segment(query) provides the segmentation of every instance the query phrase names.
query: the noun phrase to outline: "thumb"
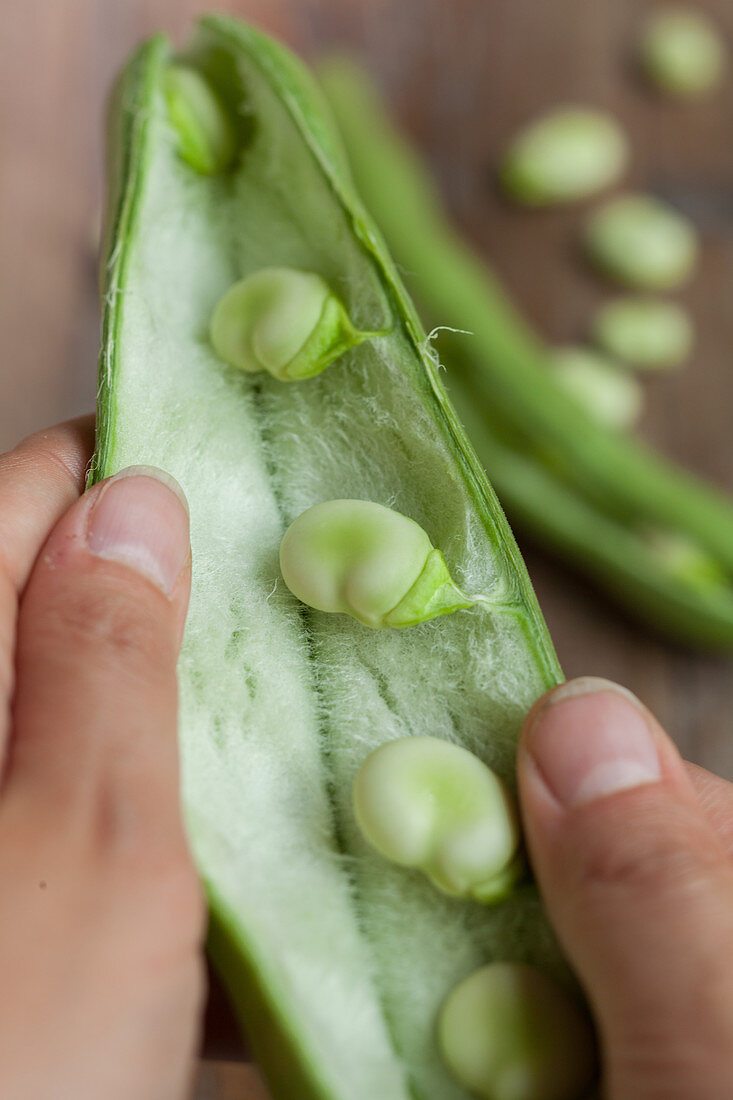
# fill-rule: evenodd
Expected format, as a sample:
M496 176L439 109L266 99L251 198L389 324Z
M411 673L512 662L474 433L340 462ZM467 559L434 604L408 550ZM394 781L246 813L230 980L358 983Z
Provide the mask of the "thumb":
M551 920L587 993L601 1033L606 1093L611 1100L716 1099L733 1093L733 867L721 842L703 815L679 755L653 717L631 693L606 680L587 678L565 683L539 701L526 721L518 760L520 796L530 856Z
M74 806L106 799L101 817L106 823L139 820L143 836L152 822L178 824L178 777L176 731L177 690L175 669L188 598L190 567L188 514L177 485L162 472L145 467L132 467L87 491L58 522L35 565L21 601L18 629L14 710L14 739L6 782L9 788L28 793L34 804L58 806L61 813L70 813Z

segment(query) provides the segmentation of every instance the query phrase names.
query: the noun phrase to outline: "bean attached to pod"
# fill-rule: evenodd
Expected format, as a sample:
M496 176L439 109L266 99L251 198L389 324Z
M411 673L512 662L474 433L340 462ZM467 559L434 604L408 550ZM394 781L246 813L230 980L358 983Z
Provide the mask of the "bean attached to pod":
M236 138L234 128L226 110L214 90L202 74L195 68L175 63L168 68L165 78L165 92L169 119L176 135L179 157L202 175L214 175L224 171L232 164L236 151Z
M434 548L427 533L413 520L378 503L349 499L328 501L314 505L299 516L286 531L280 546L280 567L285 584L296 597L308 606L321 611L348 614L370 628L406 627L478 605L501 607L486 596L469 596L462 592L452 579L441 551Z
M225 362L246 372L266 371L281 381L296 381L312 377L320 373L347 351L379 333L359 331L354 327L342 303L322 277L316 273L284 267L271 267L257 271L231 286L217 304L211 321L210 334L214 349Z
M591 215L585 229L585 244L589 257L598 268L619 283L636 289L658 291L674 289L686 282L693 272L698 256L698 239L693 225L677 210L652 196L631 194L610 200Z
M438 1025L439 1044L444 1061L458 1081L474 1095L485 1100L580 1100L592 1084L596 1070L595 1041L589 1021L565 989L535 968L519 963L494 963L478 970L465 979L450 993L441 1010Z
M599 110L581 106L570 106L559 108L530 124L515 138L506 155L502 168L502 181L505 191L516 201L529 206L540 206L566 203L587 197L616 181L625 170L629 157L628 143L624 133L614 118Z
M429 736L414 736L390 741L371 753L360 767L353 788L353 803L356 820L365 838L384 858L400 866L420 869L437 888L450 896L470 898L489 905L507 895L522 871L518 817L514 800L500 778L476 756L460 746Z

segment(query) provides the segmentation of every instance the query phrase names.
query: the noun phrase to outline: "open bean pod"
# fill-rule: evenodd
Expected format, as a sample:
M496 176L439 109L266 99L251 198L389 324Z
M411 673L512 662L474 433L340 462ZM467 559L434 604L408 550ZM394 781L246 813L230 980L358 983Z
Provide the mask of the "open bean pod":
M439 891L423 876L387 862L364 841L354 817L350 790L365 755L398 737L423 733L463 746L512 788L515 744L523 714L561 674L522 561L503 514L444 391L419 321L378 232L354 195L320 92L302 65L273 41L232 19L208 16L179 56L162 36L143 45L123 74L113 103L97 444L92 481L135 463L160 465L178 478L190 503L194 585L179 670L183 794L191 844L211 902L210 949L277 1100L453 1100L470 1095L441 1058L435 1032L442 1004L467 973L506 957L539 967L570 991L575 987L531 884L524 883L493 907ZM410 604L411 629L369 629L357 617L314 610L293 596L282 581L277 555L286 529L316 504L333 500L369 501L400 516L385 527L409 532L408 569L383 598L366 584L348 591L348 610L387 619L401 599L398 589L438 551L460 591L502 594L501 606L425 619L425 600Z

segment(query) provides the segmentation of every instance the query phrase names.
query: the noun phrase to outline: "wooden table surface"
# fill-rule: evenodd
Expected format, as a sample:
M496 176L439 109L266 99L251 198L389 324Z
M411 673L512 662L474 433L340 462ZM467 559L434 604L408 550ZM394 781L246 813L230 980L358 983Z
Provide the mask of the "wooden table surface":
M379 77L400 118L429 158L456 219L493 262L538 329L552 340L577 340L607 288L588 274L576 252L581 210L527 215L504 206L494 191L494 168L501 145L521 122L548 103L580 99L612 108L627 128L634 143L633 184L674 194L697 219L705 244L700 272L684 295L700 330L692 364L676 377L650 382L642 433L648 440L727 490L733 490L733 361L733 80L705 103L676 107L656 99L640 85L628 60L636 24L651 0L296 0L221 0L215 6L258 22L310 56L335 45L353 49ZM202 5L182 0L28 0L0 7L0 328L3 338L3 369L0 393L0 449L32 430L94 406L97 321L94 248L102 182L102 116L105 92L115 71L136 41L154 29L165 28L178 40ZM730 660L686 653L653 639L627 622L574 576L534 547L522 545L565 672L607 675L628 685L657 712L687 757L733 778L733 679ZM204 1065L197 1087L198 1100L260 1095L247 1068ZM731 0L706 0L700 5L718 16L733 43Z

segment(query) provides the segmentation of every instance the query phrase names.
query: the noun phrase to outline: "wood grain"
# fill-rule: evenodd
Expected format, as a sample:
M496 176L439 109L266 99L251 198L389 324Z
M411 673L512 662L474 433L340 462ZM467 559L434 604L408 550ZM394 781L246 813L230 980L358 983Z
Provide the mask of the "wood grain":
M629 60L636 24L650 4L639 0L326 0L230 0L214 5L260 23L311 57L330 48L350 48L376 73L401 120L430 160L456 219L491 260L538 329L553 342L582 338L592 310L609 290L585 269L576 249L583 208L529 215L504 205L494 188L495 166L503 144L516 127L548 103L582 100L611 107L627 127L634 145L633 184L673 195L696 217L705 241L700 272L684 295L699 328L697 351L687 371L649 385L643 435L657 446L729 491L733 490L733 439L731 435L733 318L733 85L698 106L673 106L652 96L640 83ZM165 28L178 39L202 5L185 0L30 0L0 7L0 322L4 342L0 426L0 448L34 428L93 406L97 325L94 256L101 187L103 103L112 75L134 44L153 29ZM657 712L687 756L733 778L733 679L729 660L689 654L649 637L617 614L586 585L531 546L522 546L567 675L597 673L625 682ZM204 1066L197 1088L199 1100L260 1095L242 1068ZM731 0L706 0L705 4L733 38Z

